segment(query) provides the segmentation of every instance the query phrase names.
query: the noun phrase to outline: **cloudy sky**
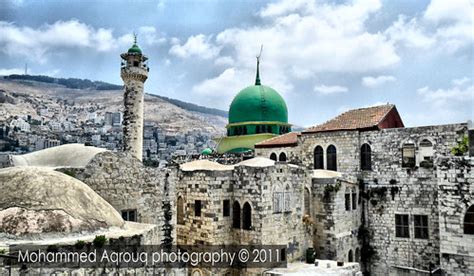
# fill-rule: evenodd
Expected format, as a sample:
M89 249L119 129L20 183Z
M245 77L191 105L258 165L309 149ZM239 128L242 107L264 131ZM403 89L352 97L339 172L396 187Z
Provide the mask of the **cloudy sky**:
M145 91L226 110L234 95L240 90L254 82L256 57L263 43L261 74L262 83L278 90L287 101L291 123L304 126L320 123L348 109L387 103L396 104L406 125L413 126L461 122L474 119L473 10L474 0L375 0L333 1L291 0L274 1L236 0L178 1L46 0L0 0L0 75L23 72L24 64L28 63L29 73L65 77L86 78L120 84L119 70L120 54L130 48L133 38L132 33L137 32L139 45L150 60L150 74Z

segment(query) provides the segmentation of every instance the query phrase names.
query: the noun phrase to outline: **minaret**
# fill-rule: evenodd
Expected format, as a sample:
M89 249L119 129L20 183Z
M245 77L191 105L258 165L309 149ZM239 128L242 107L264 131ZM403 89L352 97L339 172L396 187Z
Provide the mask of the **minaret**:
M138 47L135 34L134 43L130 49L125 53L120 54L122 59L121 70L121 77L124 82L125 89L124 94L124 105L123 128L123 147L124 151L129 152L134 156L141 161L142 160L143 140L144 100L144 83L148 76L149 69L146 63L147 57L143 55L141 49Z

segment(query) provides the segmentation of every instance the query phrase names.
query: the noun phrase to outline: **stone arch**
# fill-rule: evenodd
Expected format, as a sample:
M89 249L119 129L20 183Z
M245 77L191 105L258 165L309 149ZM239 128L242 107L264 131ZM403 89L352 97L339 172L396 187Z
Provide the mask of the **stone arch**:
M180 224L184 224L185 220L184 216L185 208L185 203L183 198L180 194L177 199L177 219L177 223Z
M277 156L275 152L273 152L271 153L269 158L272 160L277 161Z
M354 261L353 256L353 252L351 248L348 252L348 262L353 262Z
M331 144L331 145L328 146L326 150L326 156L327 160L326 169L329 170L337 171L337 150L335 146Z
M365 143L361 146L360 153L360 164L361 170L372 170L372 151L370 145L366 143Z
M236 229L240 229L241 227L241 211L240 204L238 201L234 201L232 208L233 215L232 220L232 227Z
M314 169L324 169L324 152L323 148L319 145L317 146L316 146L313 152L314 163Z
M281 152L279 156L279 161L282 162L286 162L287 158L286 154L285 152Z
M252 230L252 210L250 204L247 202L245 202L243 206L242 215L242 229L247 230Z
M464 230L464 234L474 235L474 204L468 208L464 217L464 221L463 226Z

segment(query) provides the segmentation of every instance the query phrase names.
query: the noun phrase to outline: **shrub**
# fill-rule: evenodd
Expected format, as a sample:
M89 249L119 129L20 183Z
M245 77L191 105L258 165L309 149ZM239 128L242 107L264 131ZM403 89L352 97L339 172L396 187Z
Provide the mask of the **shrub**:
M103 235L99 235L94 238L93 243L94 247L98 248L102 248L105 244L107 242L107 238Z

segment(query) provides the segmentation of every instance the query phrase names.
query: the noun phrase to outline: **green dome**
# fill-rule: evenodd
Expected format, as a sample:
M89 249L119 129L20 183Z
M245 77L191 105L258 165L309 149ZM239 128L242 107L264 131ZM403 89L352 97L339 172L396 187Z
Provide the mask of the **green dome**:
M205 148L201 153L203 155L208 155L212 154L213 150L212 152L212 149L209 148Z
M283 98L273 89L267 86L261 85L253 85L241 90L233 100L230 106L229 113L229 123L254 122L277 122L288 123L288 113L286 104Z
M142 54L142 51L141 50L135 42L130 49L129 48L128 53L135 53Z

